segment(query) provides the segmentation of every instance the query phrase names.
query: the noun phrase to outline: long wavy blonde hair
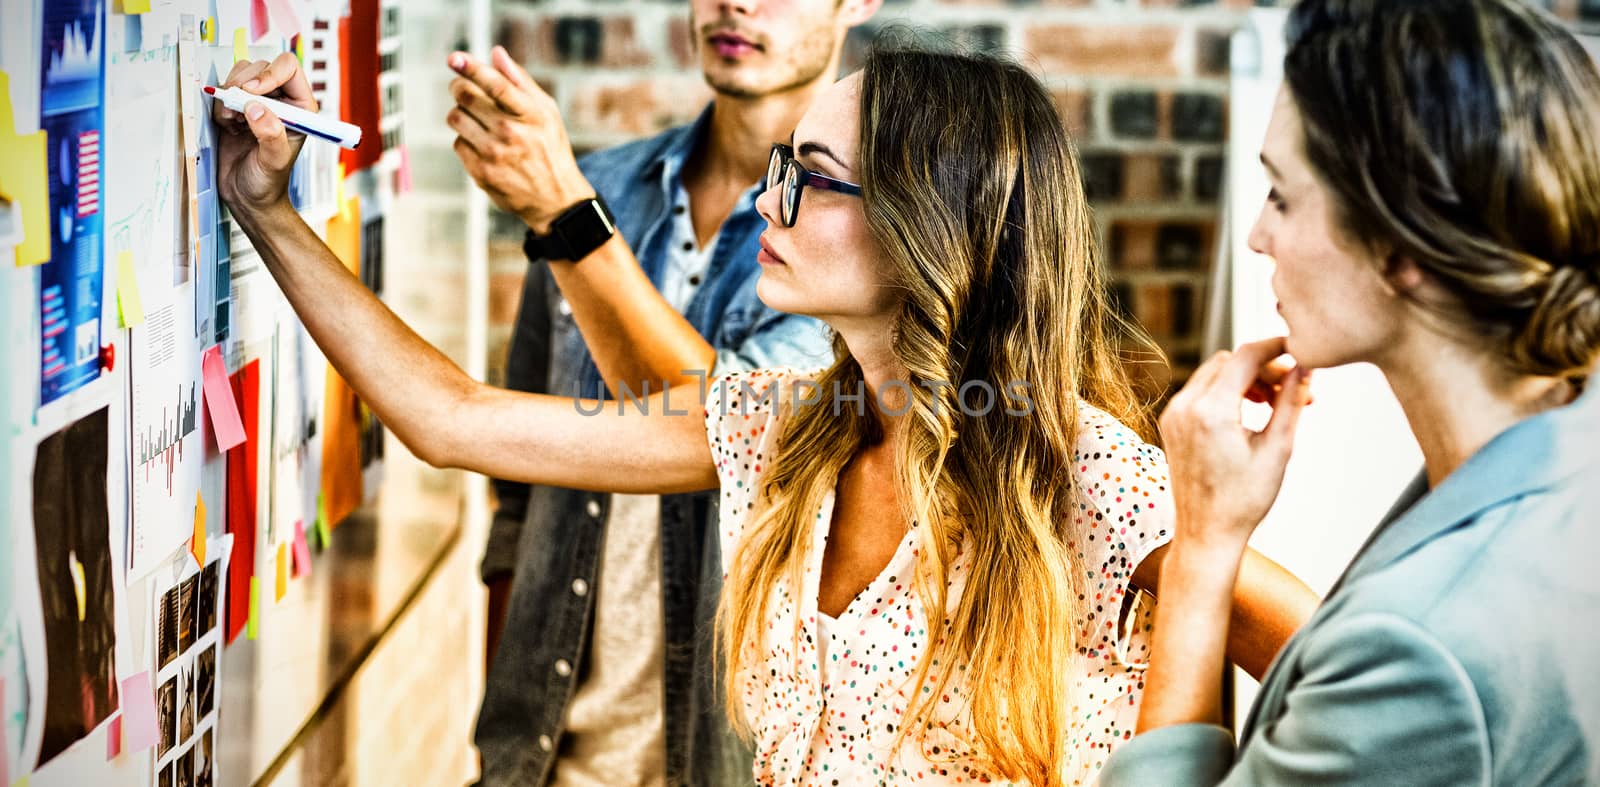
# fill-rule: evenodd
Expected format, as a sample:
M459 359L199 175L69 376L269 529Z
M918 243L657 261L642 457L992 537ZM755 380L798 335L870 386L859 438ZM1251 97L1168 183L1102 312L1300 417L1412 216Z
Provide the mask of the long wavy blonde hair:
M931 641L913 677L912 703L893 745L924 732L933 720L933 702L958 670L970 700L971 728L988 767L1003 778L1061 785L1067 759L1068 693L1083 570L1071 548L1077 489L1072 468L1081 400L1103 409L1142 434L1150 435L1149 409L1132 390L1118 338L1162 361L1158 349L1110 308L1076 155L1047 91L1020 65L989 55L958 53L899 36L877 39L866 58L861 96L860 175L868 224L887 254L905 298L896 322L895 353L910 374L907 422L894 447L899 498L921 546L915 588L930 620ZM785 412L777 450L724 585L717 620L722 655L727 658L726 701L737 728L749 732L739 715L749 642L761 642L771 590L785 580L797 589L819 507L856 451L883 437L875 413L802 406ZM961 408L958 389L932 383L981 381L996 393L1018 380L1028 383L1032 414L1016 417L997 407L980 417L981 402ZM862 368L836 338L836 360L816 381L819 390L861 391ZM970 572L955 611L937 625L947 606L947 576L964 539L970 539Z

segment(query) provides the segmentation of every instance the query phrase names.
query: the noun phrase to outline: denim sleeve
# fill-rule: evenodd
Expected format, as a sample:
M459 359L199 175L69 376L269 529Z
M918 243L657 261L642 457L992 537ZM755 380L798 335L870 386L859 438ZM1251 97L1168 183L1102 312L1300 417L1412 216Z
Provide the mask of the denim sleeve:
M829 334L826 327L815 319L764 308L761 315L745 338L735 347L718 347L708 379L753 369L791 367L797 370L812 370L830 365L833 358Z
M552 284L548 269L543 263L531 262L524 281L521 301L509 349L506 370L506 385L508 389L537 393L546 392L548 387L551 320L547 295ZM497 503L490 526L484 555L480 567L480 576L485 583L514 572L518 541L526 518L530 485L493 478L492 483Z

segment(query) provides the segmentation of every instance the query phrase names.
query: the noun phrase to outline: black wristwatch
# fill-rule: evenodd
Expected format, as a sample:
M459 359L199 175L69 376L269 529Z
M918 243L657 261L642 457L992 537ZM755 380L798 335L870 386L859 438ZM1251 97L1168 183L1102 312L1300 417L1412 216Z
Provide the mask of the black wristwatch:
M614 220L603 199L597 196L585 199L570 207L552 222L549 233L542 236L528 230L523 248L531 261L541 259L576 262L583 259L611 238L616 232Z

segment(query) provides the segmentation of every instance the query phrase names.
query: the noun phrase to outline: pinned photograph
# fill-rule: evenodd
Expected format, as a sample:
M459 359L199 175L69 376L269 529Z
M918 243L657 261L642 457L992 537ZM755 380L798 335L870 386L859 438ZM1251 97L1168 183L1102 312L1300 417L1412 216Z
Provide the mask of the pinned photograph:
M157 694L157 702L158 722L160 726L160 741L157 752L157 759L164 757L177 741L177 676L160 685Z
M217 627L217 608L219 581L219 562L213 562L204 568L200 576L198 607L198 622L196 628L196 638L202 638Z
M197 717L202 719L211 714L215 706L215 681L216 653L217 647L205 647L199 654L197 660L197 688L198 706Z
M179 588L174 587L162 596L159 603L158 616L158 668L165 668L178 656L178 628Z
M180 707L178 729L178 741L186 741L192 737L195 725L195 697L194 671L193 667L187 665L180 667L179 673L175 679L178 683L178 691Z
M37 765L42 766L91 732L118 709L113 591L114 579L109 540L107 485L108 410L102 409L43 439L36 449L32 482L32 511L36 552L35 557L43 621L45 670L42 729Z
M198 634L195 624L197 608L198 574L184 581L174 590L179 598L178 621L178 653L184 653L194 644Z
M199 742L192 751L194 762L192 767L195 787L213 787L212 729L207 729L202 735Z
M178 754L173 763L175 770L174 782L176 787L193 787L194 783L193 774L192 746L191 749Z

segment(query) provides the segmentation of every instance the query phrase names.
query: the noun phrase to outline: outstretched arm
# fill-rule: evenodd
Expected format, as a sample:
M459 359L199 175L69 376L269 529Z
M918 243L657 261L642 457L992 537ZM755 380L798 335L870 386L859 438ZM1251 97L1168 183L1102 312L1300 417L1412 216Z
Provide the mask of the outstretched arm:
M498 45L486 64L461 51L450 54L449 66L460 75L449 86L456 103L446 120L458 135L454 148L466 171L499 207L520 217L535 233L548 234L551 222L572 205L597 193L579 169L556 102ZM697 380L693 370L708 371L717 359L717 350L662 297L641 267L625 238L619 233L581 260L552 260L547 262L606 386L616 396L624 384L632 391L653 391Z
M646 412L609 410L588 416L570 399L505 391L477 382L414 332L347 271L291 206L287 197L288 175L304 138L290 138L281 122L258 104L248 105L244 119L218 105L214 113L219 125L219 188L235 217L304 324L332 364L409 449L433 465L458 467L507 479L618 492L676 492L715 487L716 477L703 430L702 393L695 384L654 396ZM315 110L310 88L293 55L285 54L273 62L237 63L226 84Z

